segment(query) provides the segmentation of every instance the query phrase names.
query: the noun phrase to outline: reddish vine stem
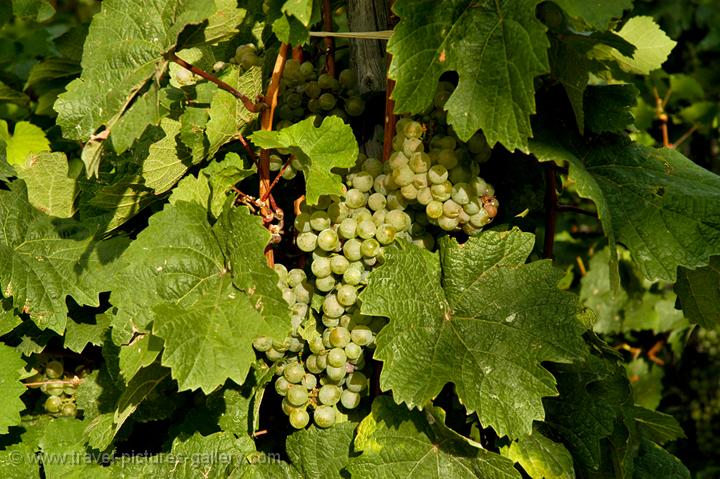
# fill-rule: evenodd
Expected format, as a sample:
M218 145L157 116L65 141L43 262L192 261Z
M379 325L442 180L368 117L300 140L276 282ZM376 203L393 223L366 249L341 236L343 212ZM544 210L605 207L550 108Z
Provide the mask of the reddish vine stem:
M304 52L302 46L298 45L299 46L295 46L292 50L292 59L296 60L298 63L302 63L304 59Z
M169 59L186 69L217 85L220 88L230 93L241 100L246 109L251 112L256 113L264 110L265 106L262 102L256 103L251 100L239 91L215 76L187 62L175 54L175 52L170 52L168 55Z
M269 106L261 113L261 129L264 131L271 131L273 122L274 114L278 98L281 77L288 54L289 47L287 43L282 43L280 47L271 78L265 97L265 103ZM267 149L263 149L260 154L260 160L258 165L259 181L259 196L269 200L270 204L276 215L279 214L282 218L282 211L277 207L271 193L271 189L269 165L270 151ZM266 260L270 266L274 266L274 255L273 250L269 244L265 251ZM268 213L267 208L264 208L263 217L268 217Z
M543 258L553 259L553 251L558 209L557 186L556 172L553 164L545 165L545 173L546 185L544 205L545 207L545 228L544 241Z
M335 45L334 38L330 36L326 36L324 39L326 57L325 62L326 71L330 76L335 77L336 70L335 61ZM329 32L333 31L332 13L330 0L323 0L322 11L323 27L325 31Z
M284 172L289 166L293 158L294 157L290 156L279 171L273 180L265 194L261 197L261 201L266 201L270 195L272 190L278 182Z
M236 135L236 137L246 151L248 155L259 170L259 163L258 158L254 150L247 140L243 135L238 132Z

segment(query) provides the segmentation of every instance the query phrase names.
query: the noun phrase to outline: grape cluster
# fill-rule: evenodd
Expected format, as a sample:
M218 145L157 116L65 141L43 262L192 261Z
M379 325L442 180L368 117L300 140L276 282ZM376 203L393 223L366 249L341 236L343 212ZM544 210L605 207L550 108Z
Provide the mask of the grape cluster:
M254 66L262 66L264 60L258 55L257 48L254 44L247 44L237 47L235 54L229 61L229 63L239 65L244 70L248 70ZM213 70L218 71L225 67L222 62L218 62L213 66Z
M58 416L75 417L77 412L75 401L75 393L80 383L80 379L77 374L70 375L64 369L63 363L57 360L49 360L44 366L41 372L33 376L28 386L34 388L38 388L47 395L44 405L45 411L51 415Z
M698 447L707 454L715 456L720 448L720 439L717 435L717 431L720 426L720 374L720 337L716 330L699 329L696 337L697 343L697 350L707 356L708 364L704 367L693 368L689 384L696 396L690 403L690 414L695 424Z
M360 155L356 167L344 173L345 188L342 196L321 196L317 205L302 204L294 221L297 248L308 255L308 273L299 268L288 270L283 265L276 265L281 291L292 310L292 334L280 342L267 337L256 338L253 345L274 367L278 376L274 384L276 392L283 397L282 407L294 428L304 428L312 420L319 427L330 427L342 413L357 407L368 388L368 360L375 346L375 337L386 322L383 318L360 314L359 294L365 285L369 272L383 261L384 248L401 238L431 251L438 230L476 232L493 219L499 207L492 188L480 177L470 144L459 143L450 130L436 135L426 144L422 141L427 131L419 122L409 119L400 119L393 145L395 150L387 163ZM277 157L273 168L279 169L283 158Z

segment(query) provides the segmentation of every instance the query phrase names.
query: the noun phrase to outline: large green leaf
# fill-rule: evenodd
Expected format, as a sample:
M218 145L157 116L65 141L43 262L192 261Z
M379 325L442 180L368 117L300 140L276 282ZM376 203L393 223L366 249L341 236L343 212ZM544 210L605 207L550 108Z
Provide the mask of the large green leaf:
M7 434L9 427L19 425L21 421L20 412L25 409L25 405L19 397L26 391L26 387L20 382L21 372L25 366L25 362L22 358L20 352L10 347L0 343L0 405L0 434Z
M13 182L10 190L0 191L0 284L4 296L13 298L14 306L26 312L41 329L49 328L59 333L64 332L67 315L66 296L72 296L79 304L99 306L98 295L102 287L88 273L87 262L82 260L92 249L91 239L82 240L64 239L51 222L51 218L36 210L28 201L25 188L22 182Z
M688 319L693 322L707 328L715 328L720 322L720 256L714 256L707 266L693 270L684 268L679 269L677 282L675 288L682 309Z
M142 174L145 179L145 186L154 190L156 195L162 194L172 188L194 162L191 153L183 144L179 142L177 136L180 131L180 122L167 118L161 120L160 125L166 136L150 146L148 158L144 161Z
M388 75L397 81L393 94L397 112L420 113L431 105L439 77L446 71L456 71L459 76L458 86L445 105L448 121L463 141L469 138L481 128L490 145L500 142L511 151L517 148L527 150L527 141L532 135L530 117L535 111L534 77L547 72L549 68L547 52L549 45L544 26L534 15L538 0L503 0L479 3L472 0L397 0L393 7L400 19L388 44L388 51L393 55Z
M327 116L319 127L314 126L315 117L309 118L279 131L257 131L250 136L251 140L261 148L289 148L300 162L306 181L306 200L308 204L316 204L320 195L342 194L342 180L340 176L332 172L332 168L348 168L354 166L358 155L358 145L350 126L344 123L338 116Z
M26 121L19 121L15 126L12 136L5 138L0 138L0 141L5 141L5 150L7 157L7 162L11 165L20 165L25 164L30 154L50 151L50 145L42 129L36 125ZM7 125L5 120L0 120L1 127L7 132Z
M477 479L518 479L522 476L514 469L512 461L478 447L450 430L441 422L442 414L436 416L415 411L396 405L389 396L377 396L372 407L372 413L363 420L358 429L353 448L362 455L352 459L348 467L352 477L373 478L401 478L414 477L426 479Z
M621 137L609 136L587 143L572 135L554 128L553 132L543 132L531 146L533 153L542 161L567 161L579 195L594 201L612 247L616 241L625 245L643 274L650 280L675 281L678 266L694 268L708 264L710 256L720 253L720 177L698 166L675 150L650 148L635 144ZM615 248L611 247L611 261L616 262Z
M288 455L293 464L305 477L319 479L338 479L344 477L341 471L347 466L350 460L351 450L356 423L348 422L339 423L328 429L320 429L314 426L307 429L298 431L289 436L286 441L286 447Z
M81 77L68 84L66 92L60 95L55 105L59 124L67 138L85 141L101 126L111 127L125 111L129 103L146 82L166 65L163 54L176 46L178 35L187 25L201 23L215 12L215 2L211 0L157 0L139 3L132 0L107 0L102 3L102 10L94 17L84 46Z
M604 0L601 2L589 2L586 0L555 0L555 3L559 5L570 16L584 20L588 25L598 30L607 30L610 22L614 18L618 18L622 17L623 11L632 8L632 0Z
M483 425L494 427L499 434L515 437L531 433L532 421L544 417L541 397L557 394L553 376L539 364L543 361L571 361L583 356L585 349L581 336L584 328L577 319L581 309L577 297L556 288L563 272L553 268L549 260L523 264L533 248L534 236L515 229L507 232L487 232L460 245L452 239L441 242L439 257L413 245L404 245L398 250L387 250L385 264L369 275L367 288L361 295L363 314L386 316L391 320L378 335L375 357L384 362L379 384L384 389L392 389L395 398L412 406L422 406L438 394L447 382L454 383L458 396L469 412L476 411Z

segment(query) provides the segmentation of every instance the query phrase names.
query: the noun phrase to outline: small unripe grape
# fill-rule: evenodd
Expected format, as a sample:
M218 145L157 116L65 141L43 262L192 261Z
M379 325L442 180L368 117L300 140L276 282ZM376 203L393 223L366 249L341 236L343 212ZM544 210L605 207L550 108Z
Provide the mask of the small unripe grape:
M352 238L345 242L343 246L343 253L349 261L359 261L362 257L361 246L362 244L358 239Z
M454 185L452 189L452 200L461 205L469 204L472 194L472 188L467 184L462 182Z
M423 128L421 124L415 121L411 121L405 126L404 130L402 130L406 137L411 138L417 139L421 137L423 133Z
M67 417L75 417L77 412L76 404L72 403L65 403L62 407L61 412L62 416Z
M447 181L448 175L448 171L444 166L440 165L433 165L428 172L428 180L433 184L441 184Z
M311 268L314 275L318 278L323 278L331 274L331 261L329 258L319 257L312 261Z
M412 183L414 178L414 173L409 166L405 165L393 171L393 180L397 185L401 187Z
M345 100L345 110L347 114L354 117L362 115L365 109L365 104L364 100L360 97L356 96L351 96Z
M315 285L318 290L322 292L328 292L332 290L335 286L336 282L335 278L331 275L323 278L316 278Z
M351 217L359 223L363 221L372 219L372 214L369 209L364 207L354 209L351 213Z
M457 203L451 199L448 200L443 203L443 212L444 216L451 218L457 218L463 210L462 211L462 206Z
M361 371L356 371L348 375L346 380L345 385L347 389L353 392L358 393L362 392L367 386L368 379Z
M310 417L308 413L305 409L299 408L291 411L289 415L289 421L292 427L296 429L302 429L306 427L310 421Z
M435 200L444 202L450 198L452 193L452 185L448 180L443 183L439 184L434 184L430 187L432 195Z
M317 377L313 374L305 374L302 379L301 382L302 386L306 388L306 389L310 391L314 389L317 385Z
M333 251L338 247L339 243L339 239L337 233L332 229L328 228L320 232L317 238L317 246L326 251Z
M327 353L323 353L316 356L316 362L317 366L323 370L327 368ZM328 340L328 347L330 346L329 343L329 337Z
M331 258L330 263L331 269L334 274L341 275L348 269L349 265L349 261L344 256L340 255L336 255Z
M403 154L409 158L415 153L419 153L424 151L424 147L422 141L416 138L406 138L403 143Z
M281 396L286 396L287 393L289 388L290 384L283 376L281 376L276 379L274 386L276 393Z
M320 108L326 111L329 111L335 108L337 101L336 97L331 93L322 93L318 99Z
M311 99L315 99L319 97L322 93L321 89L316 81L310 81L305 84L303 90L305 95Z
M475 198L473 198L470 202L464 205L463 204L463 209L467 214L471 216L479 212L482 207L483 206L479 203L479 199Z
M341 394L341 390L338 386L330 384L326 384L321 387L318 392L318 399L323 405L332 406L339 402Z
M343 282L350 285L355 285L359 284L362 280L363 271L359 268L355 267L349 267L343 275Z
M345 312L344 308L337 300L336 295L332 294L328 294L325 298L323 302L323 313L328 316L332 318L338 318Z
M294 288L293 289L297 304L302 304L306 305L309 304L312 296L312 287L310 283L304 282ZM306 309L301 312L296 313L305 317Z
M475 214L470 216L470 220L469 222L473 227L477 228L481 228L489 223L491 219L485 209L481 209Z
M291 405L299 407L304 405L308 400L308 391L304 387L297 385L291 385L288 390L286 397L288 401Z
M372 219L367 219L360 222L357 227L357 232L359 237L365 239L371 238L375 236L376 229L376 225Z
M391 243L395 240L396 234L396 229L392 225L386 224L382 224L377 230L375 237L381 245L387 245Z
M383 209L375 212L372 216L372 220L375 224L378 227L384 223L385 223L385 217L387 213L387 210Z
M451 231L457 228L459 223L457 218L452 218L445 216L443 216L438 219L438 224L443 230L447 231Z
M312 232L312 227L310 221L312 215L305 213L301 213L295 218L294 225L295 228L298 233L308 232Z
M418 190L412 183L407 185L406 185L401 188L401 193L404 198L410 201L412 201L416 199L417 198Z
M295 384L299 383L302 379L305 374L304 367L298 363L291 363L284 368L283 374L284 378L289 382Z
M58 396L53 395L47 398L44 404L45 410L50 413L58 413L62 406L62 399Z
M432 193L430 187L426 187L418 191L416 199L422 205L428 205L433 199Z
M317 356L313 354L307 357L305 361L305 366L308 371L312 374L319 374L325 369L318 366L317 361Z
M61 377L64 371L63 364L56 360L52 360L47 363L45 370L45 375L50 379L56 379Z
M341 381L345 376L347 372L345 366L345 365L339 367L335 367L328 364L328 365L325 369L327 377L332 381L337 382Z
M417 152L412 155L409 161L409 167L416 173L426 173L430 169L431 165L431 160L430 156L426 153L422 152Z
M316 231L322 231L331 227L331 221L329 216L326 211L315 211L310 218L310 223L312 228Z
M332 349L328 353L328 364L333 367L340 367L344 365L347 359L344 349L338 348L337 347Z
M260 352L264 352L268 350L272 347L272 339L266 336L258 336L253 341L253 348Z
M409 157L404 155L403 151L397 151L393 152L388 160L389 169L393 172L409 164Z
M283 179L287 180L291 180L296 176L297 172L296 170L290 167L288 167L283 171L282 175Z
M361 251L362 255L366 258L373 258L377 256L380 252L382 248L379 242L375 238L371 238L363 241L361 245Z
M366 346L372 342L374 337L373 333L370 327L366 325L356 325L350 333L350 335L352 342L361 346Z
M386 209L393 210L404 210L408 205L408 201L403 197L401 192L394 191L389 193L386 197L387 201Z
M64 384L60 381L52 382L47 384L45 392L51 396L59 396L63 394L64 390Z
M265 355L268 361L273 362L275 362L281 360L285 355L285 353L277 350L273 348L268 349L270 350L265 351Z
M318 113L322 110L319 99L315 98L308 100L308 102L307 107L310 112L314 114Z
M307 232L297 235L296 241L298 248L302 251L307 252L311 252L316 249L317 245L317 235L311 232Z
M374 178L381 174L383 170L383 164L378 159L370 157L372 158L368 158L363 162L362 167L363 170L371 174Z
M449 170L457 166L459 160L456 151L452 149L444 149L439 152L438 157L438 163L444 167Z
M387 201L385 195L376 192L376 193L371 194L368 198L367 204L371 210L376 211L382 210L386 207Z
M345 307L349 307L355 304L357 300L357 293L356 289L351 285L346 284L340 287L337 292L337 298L339 303Z
M353 70L349 69L345 69L340 72L338 78L339 84L346 89L350 89L354 88L357 82L357 75Z
M294 268L288 272L287 281L288 279L288 286L293 287L297 286L305 281L306 281L307 277L306 273L302 269L298 268Z
M351 188L345 195L345 200L347 205L351 208L359 208L363 207L366 203L366 199L367 195L363 192L355 188Z
M385 218L386 223L394 227L397 232L402 232L408 230L411 224L411 220L409 216L404 212L400 210L393 210L388 212Z
M340 401L343 406L348 409L352 409L356 408L359 404L361 399L359 394L350 390L346 389L341 394L341 399Z
M313 418L316 425L321 428L328 428L335 424L336 417L336 413L334 408L330 406L320 406L314 410Z
M345 353L348 360L355 360L361 356L362 352L362 347L352 342L349 342L345 348Z
M304 61L300 66L300 70L299 68L300 73L306 80L310 78L314 78L315 77L315 73L313 64L309 61Z

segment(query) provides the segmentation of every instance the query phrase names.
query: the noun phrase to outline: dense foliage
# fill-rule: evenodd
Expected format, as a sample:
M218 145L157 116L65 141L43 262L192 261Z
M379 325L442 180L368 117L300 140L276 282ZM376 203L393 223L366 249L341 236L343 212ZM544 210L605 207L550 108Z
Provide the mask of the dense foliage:
M718 159L720 8L711 0L554 0L394 0L388 31L353 32L352 5L342 1L296 0L14 0L0 3L0 471L1 477L293 477L582 478L717 477L720 417L720 163ZM387 67L387 86L368 80L367 64ZM388 56L371 58L371 42L381 43Z

